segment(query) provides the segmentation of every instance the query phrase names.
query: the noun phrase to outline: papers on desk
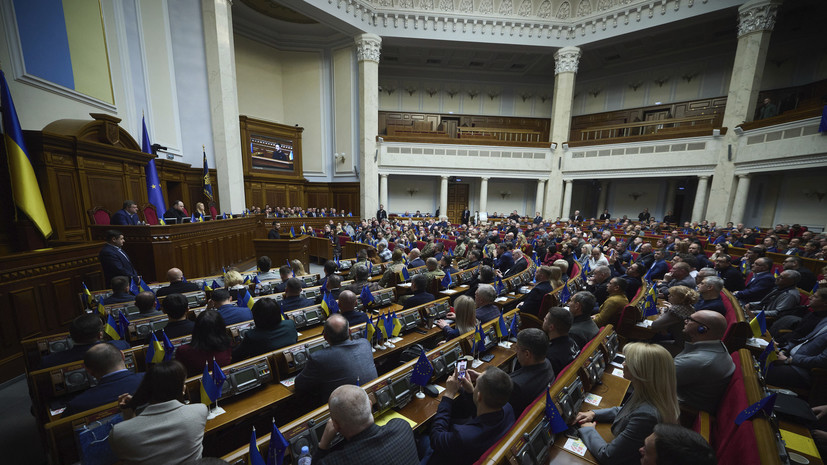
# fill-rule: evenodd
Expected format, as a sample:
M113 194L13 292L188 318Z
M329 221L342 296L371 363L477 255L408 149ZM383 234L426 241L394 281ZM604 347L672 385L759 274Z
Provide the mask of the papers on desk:
M757 338L752 337L752 338L747 339L746 344L748 346L750 346L762 349L766 348L770 342L763 339Z
M411 283L401 283L397 284L397 286L404 287L411 287Z
M217 405L214 407L209 409L209 414L208 412L207 420L209 420L213 419L222 414L226 413L226 411L222 408Z
M288 388L293 386L295 382L296 376L286 379L280 381L281 384Z
M787 448L815 457L821 457L812 438L782 429L780 429L781 436L785 443Z
M652 320L645 319L641 322L636 323L636 326L644 328L648 328L652 325L653 321L654 320Z
M495 299L495 302L504 302L508 300L508 298L504 296L503 297L499 297Z
M613 368L612 372L611 374L617 377L623 378L624 377L624 373L623 369L619 368Z
M472 362L472 368L475 369L482 365L484 363L483 361L478 359L474 359Z
M398 337L392 337L392 338L388 340L388 342L393 343L395 343L394 344L403 340L402 338Z
M574 438L568 438L566 442L563 447L564 449L581 457L585 455L587 448L584 443L580 439Z
M458 291L450 289L445 289L447 290L440 291L444 294L449 294L449 295L457 293Z
M595 406L599 406L602 400L602 396L596 395L591 393L587 393L584 399L585 402L587 403Z
M506 349L510 349L512 346L512 342L508 341L500 341L497 345Z
M417 423L416 422L402 415L394 410L389 410L384 414L377 418L374 421L377 426L383 426L391 420L395 418L399 418L404 420L409 423L412 429L417 427Z
M302 333L298 332L297 331L297 336L300 337L302 336Z
M56 417L54 416L59 416L66 410L67 406L62 406L62 407L55 409L50 408L49 411L51 416Z

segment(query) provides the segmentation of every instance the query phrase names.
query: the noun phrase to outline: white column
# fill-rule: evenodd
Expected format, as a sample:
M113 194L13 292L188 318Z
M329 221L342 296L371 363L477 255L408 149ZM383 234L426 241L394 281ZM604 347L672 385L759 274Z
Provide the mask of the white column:
M242 153L240 132L232 20L232 2L228 0L202 0L202 9L209 95L210 101L212 133L215 155L215 167L217 172L218 190L220 202L219 211L240 212L245 208L245 198Z
M560 212L560 201L563 184L563 177L561 160L564 156L563 142L567 142L569 138L574 92L575 80L581 54L579 47L564 47L555 52L555 78L552 101L552 111L550 133L550 141L557 143L557 148L552 151L552 169L548 180L545 207L543 214L544 218L553 220L558 217L567 217L570 213L565 208Z
M718 144L718 161L714 172L710 191L709 206L706 216L708 220L723 223L730 215L735 185L734 164L738 156L737 150L740 145L733 128L746 121L752 121L756 107L771 34L781 0L749 0L738 8L738 42L731 74L726 106L722 125L730 129Z
M658 219L662 219L669 211L674 211L674 207L676 196L677 185L677 181L673 178L668 181L667 186L666 198L664 208L663 215Z
M448 182L449 176L441 176L440 193L440 203L439 201L440 216L448 216Z
M735 224L742 222L746 207L750 184L750 174L745 174L743 175L737 175L738 183L730 219Z
M691 221L697 221L699 222L703 220L704 212L706 205L706 201L708 186L709 176L699 176L695 199L692 214Z
M362 217L370 217L378 208L379 201L377 194L378 165L375 159L377 147L376 138L378 131L378 66L380 57L381 39L377 34L360 34L355 39L356 44L359 76L359 125L360 133L359 140L360 152L359 157L360 163L359 170L361 203L360 201L360 213Z
M601 188L599 193L597 207L597 212L595 216L597 218L599 218L605 208L607 197L608 181L602 180L601 179L600 184Z
M387 212L390 208L388 202L388 174L380 174L380 199L379 201L382 206L383 204Z
M571 204L573 181L571 180L565 180L565 186L563 198L563 205L562 218L566 219L570 218L571 210Z
M481 178L480 187L479 212L487 212L488 182L489 178L485 177Z
M546 179L537 179L537 187L535 203L535 212L539 212L542 216L543 208L543 204L545 192L545 183ZM527 217L533 217L532 212L526 212Z

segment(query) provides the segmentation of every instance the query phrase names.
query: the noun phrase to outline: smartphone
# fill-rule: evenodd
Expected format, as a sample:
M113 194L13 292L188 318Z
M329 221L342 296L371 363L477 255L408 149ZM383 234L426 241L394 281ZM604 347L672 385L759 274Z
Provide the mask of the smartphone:
M461 360L457 361L457 367L458 379L464 379L466 372L467 364L467 360Z

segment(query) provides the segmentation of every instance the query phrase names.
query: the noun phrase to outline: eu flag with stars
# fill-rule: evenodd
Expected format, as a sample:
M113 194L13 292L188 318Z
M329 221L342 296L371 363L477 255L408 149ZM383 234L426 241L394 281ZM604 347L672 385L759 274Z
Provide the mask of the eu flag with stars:
M518 316L515 314L512 319L511 322L509 329L509 335L512 337L517 337L518 331L519 333L518 322Z
M164 348L164 361L168 361L173 359L175 348L166 334L162 329L162 344Z
M216 391L219 398L222 394L223 386L227 378L217 361L213 357L213 372L212 376Z
M273 418L273 427L270 438L267 457L267 465L282 465L283 463L285 451L288 449L289 443L279 429L276 424L275 420Z
M250 441L249 450L250 461L249 462L250 465L266 465L264 460L257 445L257 441L255 427L253 427Z
M552 400L548 388L546 389L546 400L545 415L549 423L549 427L554 434L560 433L567 430L568 427L559 412Z
M482 324L479 324L475 330L474 339L474 352L480 353L485 350L485 334L482 328Z
M142 117L142 152L146 153L153 156L145 167L146 181L149 202L154 206L158 217L162 218L166 211L165 203L155 163L155 155L152 150L152 145L150 141L147 128L144 117Z
M772 411L777 397L777 392L763 398L757 402L751 405L738 414L735 420L735 425L740 425L744 422L752 418L757 414L762 411L768 414Z
M423 386L427 385L430 381L431 376L433 372L433 367L426 354L423 347L421 351L418 361L414 364L410 382L416 385Z
M505 290L505 286L501 278L498 277L496 288L497 295L498 295L502 294Z
M571 297L571 293L569 289L567 284L565 284L559 295L560 299L560 303L563 304L567 303Z
M368 285L362 287L363 288L360 294L360 299L362 303L366 308L370 307L374 303L375 299L370 291Z

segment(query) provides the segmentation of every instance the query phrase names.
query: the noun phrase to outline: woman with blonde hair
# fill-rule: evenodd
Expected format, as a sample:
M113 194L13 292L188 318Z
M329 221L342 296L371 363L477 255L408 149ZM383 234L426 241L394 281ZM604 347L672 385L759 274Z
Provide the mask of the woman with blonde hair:
M224 282L224 286L230 294L234 301L238 299L239 290L247 287L244 283L244 278L237 270L233 269L226 272L223 277Z
M305 270L303 265L302 262L297 259L292 259L289 263L293 271L297 277L300 276L304 276L308 274Z
M206 212L204 203L201 202L197 202L199 203L196 203L196 209L195 214L196 218L201 217L205 217L207 216L207 212Z
M634 392L623 406L578 413L574 421L579 424L579 434L589 450L601 464L625 464L640 463L639 449L658 423L676 424L680 413L676 389L676 379L674 361L668 351L659 345L640 343L630 343L625 346L624 378L630 379ZM607 443L595 428L595 422L612 422L611 431L615 438Z
M561 268L557 266L552 266L548 267L549 268L550 280L549 279L552 289L558 289L566 283L562 279L563 272Z
M669 296L663 312L651 325L651 329L675 341L673 349L679 352L683 349L683 345L685 341L685 337L683 333L684 321L695 311L694 304L699 300L699 293L693 289L686 286L675 286L669 289Z
M455 323L455 327L451 327L449 322L441 319L436 321L435 324L442 329L444 335L446 340L451 340L461 335L475 330L477 322L476 317L476 305L474 299L468 296L461 296L456 299L454 303Z

